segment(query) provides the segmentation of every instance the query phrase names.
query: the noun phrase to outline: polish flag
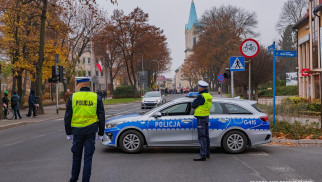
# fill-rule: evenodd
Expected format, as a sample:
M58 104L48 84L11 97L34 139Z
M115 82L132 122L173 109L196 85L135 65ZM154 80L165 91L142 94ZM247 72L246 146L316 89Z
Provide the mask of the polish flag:
M100 71L101 73L102 71L102 64L100 60L96 65L97 67Z

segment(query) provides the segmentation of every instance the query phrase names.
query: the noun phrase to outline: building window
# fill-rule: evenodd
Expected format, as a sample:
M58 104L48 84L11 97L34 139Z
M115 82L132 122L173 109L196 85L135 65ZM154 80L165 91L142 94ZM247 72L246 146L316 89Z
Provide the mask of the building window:
M88 62L90 65L91 61L91 58L88 58Z
M101 72L101 77L105 76L104 75L104 71Z
M314 17L313 21L312 19L312 45L312 58L313 68L318 68L318 60L319 62L318 53L318 40L319 24L318 18L313 14L312 13L312 17ZM317 6L316 1L312 1L312 12L316 6Z
M91 71L88 71L88 75L90 78L91 74Z
M197 42L197 38L195 36L193 39L193 46L195 46Z
M102 88L99 90L105 90L106 88L105 89L105 84L100 84L100 88Z
M85 64L86 60L87 59L83 58L83 64Z
M96 76L99 76L99 74L97 70L96 72Z

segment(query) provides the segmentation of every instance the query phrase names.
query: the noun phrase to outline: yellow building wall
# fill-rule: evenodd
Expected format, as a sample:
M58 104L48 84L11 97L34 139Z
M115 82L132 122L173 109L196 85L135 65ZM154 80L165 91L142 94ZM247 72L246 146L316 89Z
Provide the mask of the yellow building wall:
M309 24L306 24L302 26L298 29L298 38L300 39L310 33L309 29L306 29L307 26L309 26Z

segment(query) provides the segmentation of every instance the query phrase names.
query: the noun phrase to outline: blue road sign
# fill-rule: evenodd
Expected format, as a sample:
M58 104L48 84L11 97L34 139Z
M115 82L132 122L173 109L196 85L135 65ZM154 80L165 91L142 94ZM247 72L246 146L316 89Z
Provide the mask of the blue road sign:
M268 48L268 52L272 52L273 50L273 45L270 45Z
M275 56L282 57L297 57L297 51L290 51L276 50L275 52Z
M221 74L218 74L217 78L219 82L223 82L225 80L224 75L220 73Z
M230 57L230 71L245 71L245 58L243 57Z

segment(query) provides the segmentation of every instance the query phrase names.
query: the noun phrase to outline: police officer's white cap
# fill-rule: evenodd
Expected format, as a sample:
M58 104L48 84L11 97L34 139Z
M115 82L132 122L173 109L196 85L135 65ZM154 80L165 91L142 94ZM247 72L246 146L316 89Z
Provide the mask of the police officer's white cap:
M206 82L202 80L201 80L199 81L198 82L198 86L201 87L205 88L209 86L210 85Z
M76 77L76 83L78 84L79 83L86 82L90 82L91 81L90 77Z

